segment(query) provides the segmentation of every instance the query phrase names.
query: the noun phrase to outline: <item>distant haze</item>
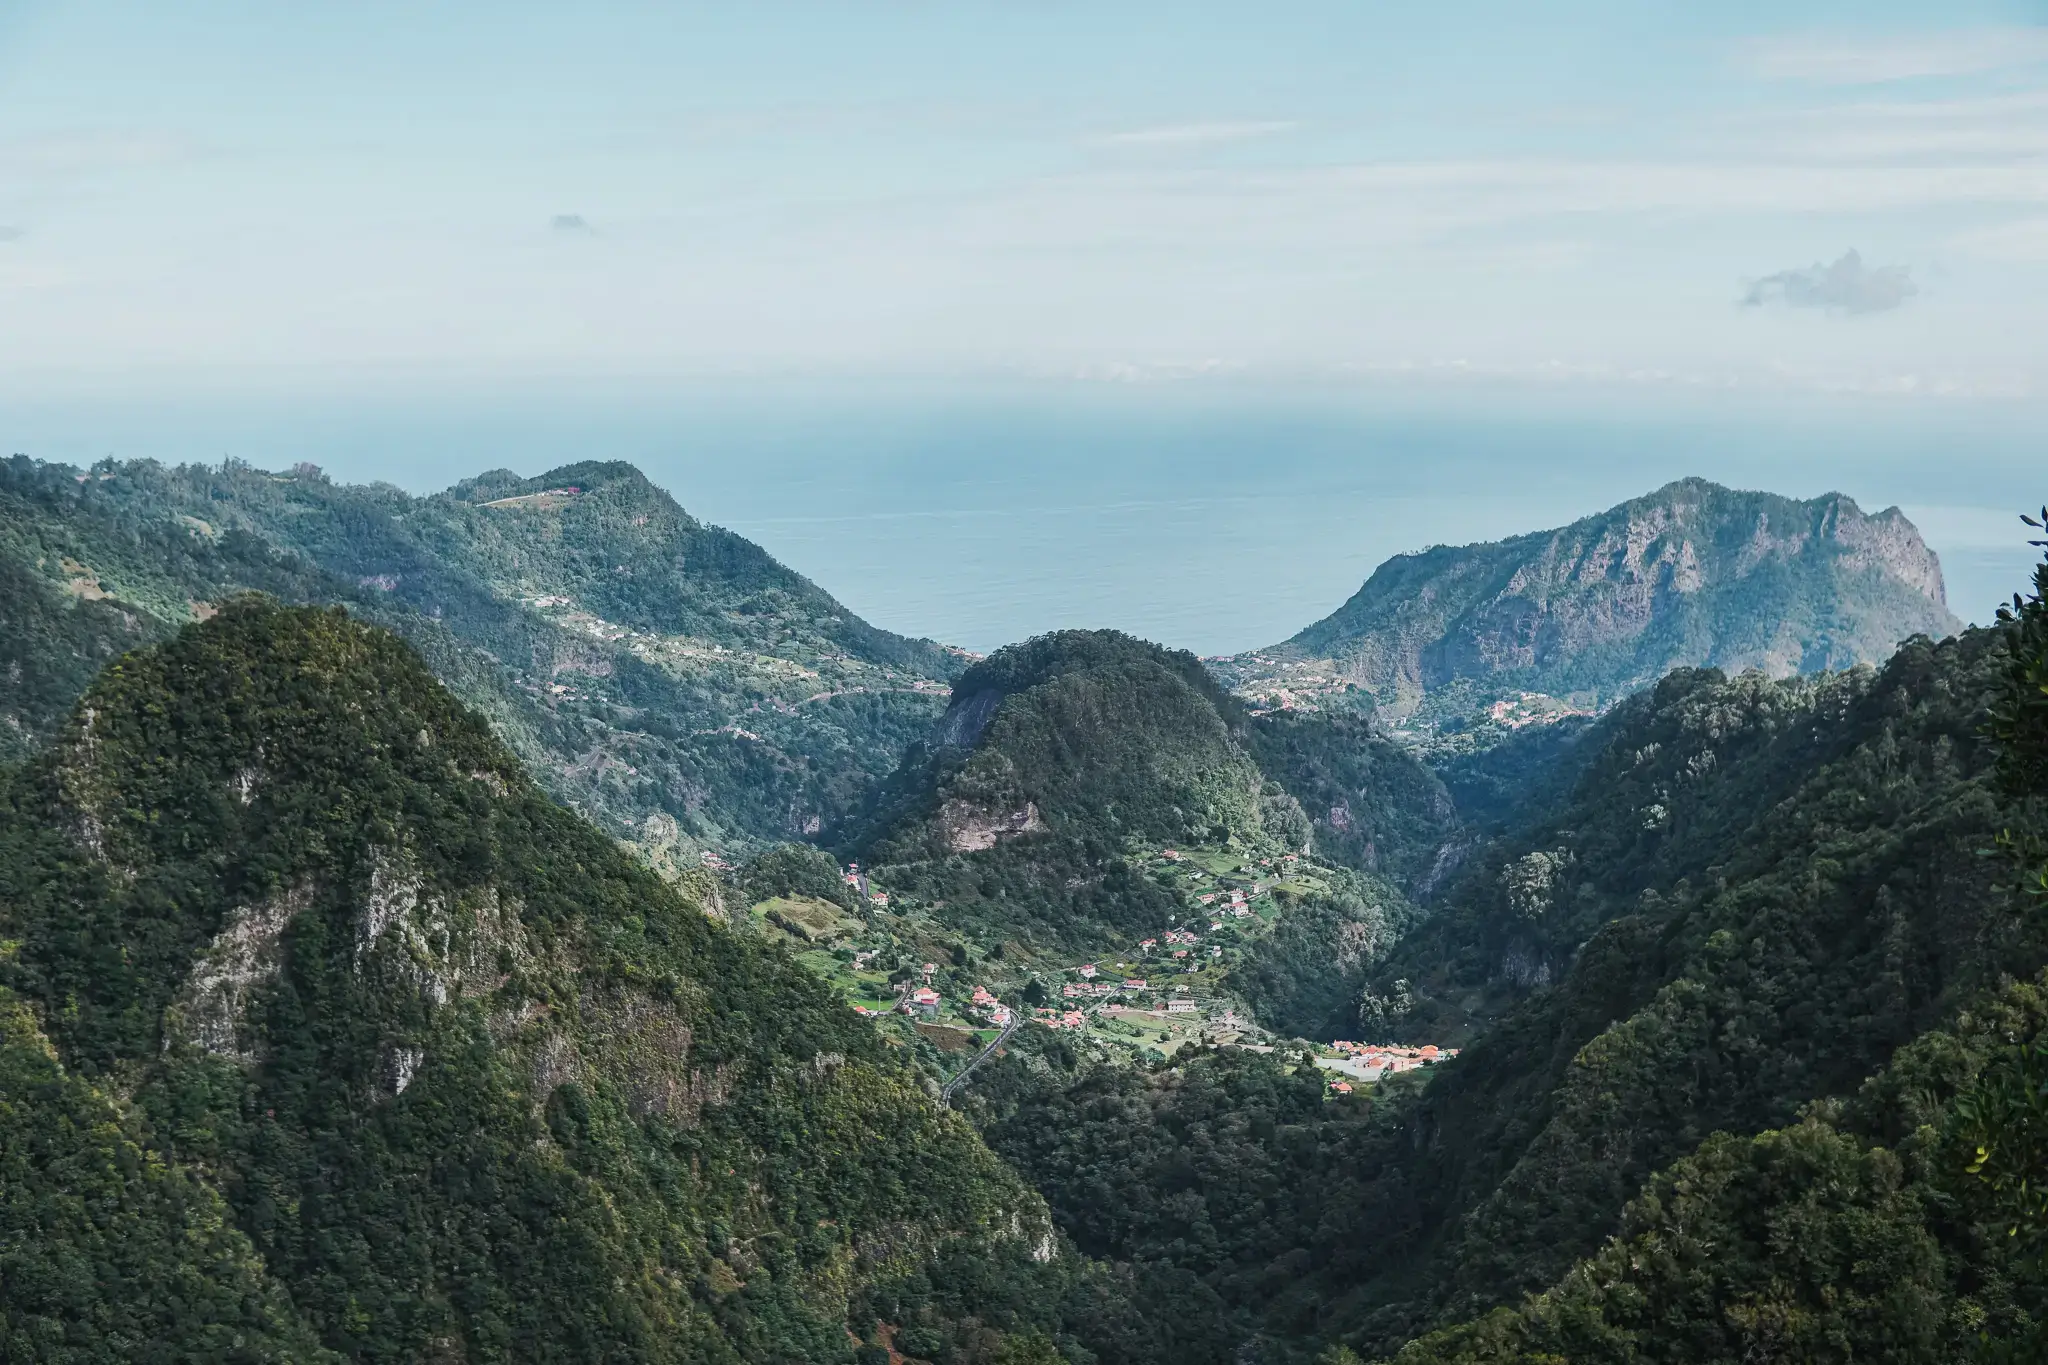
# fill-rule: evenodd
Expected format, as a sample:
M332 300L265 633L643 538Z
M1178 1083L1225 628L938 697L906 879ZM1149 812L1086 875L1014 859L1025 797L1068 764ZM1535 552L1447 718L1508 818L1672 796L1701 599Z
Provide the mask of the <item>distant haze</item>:
M1532 379L1575 374L1662 391L1702 384L1805 391L2048 396L2048 32L2040 6L2006 0L1796 0L1772 6L1473 0L1454 6L1299 0L1284 5L1120 4L490 4L273 5L104 3L0 5L0 376L93 384L107 396L196 381L262 393L296 376L854 374L1153 376L1263 369L1304 377L1449 368Z
M1337 608L1385 557L1434 543L1469 543L1562 525L1689 474L1800 497L1841 490L1871 512L1899 503L1941 556L1951 609L1980 622L2022 583L2033 558L2016 513L2042 502L2037 413L2013 406L1857 403L1593 405L1480 389L1363 396L1319 392L1109 391L1081 385L947 389L731 385L680 390L665 398L497 396L396 402L0 404L0 449L84 464L103 455L215 462L227 453L273 469L310 459L345 481L384 479L421 493L496 466L532 474L580 458L632 460L696 515L744 533L879 626L984 650L1052 628L1110 626L1209 655L1273 644Z

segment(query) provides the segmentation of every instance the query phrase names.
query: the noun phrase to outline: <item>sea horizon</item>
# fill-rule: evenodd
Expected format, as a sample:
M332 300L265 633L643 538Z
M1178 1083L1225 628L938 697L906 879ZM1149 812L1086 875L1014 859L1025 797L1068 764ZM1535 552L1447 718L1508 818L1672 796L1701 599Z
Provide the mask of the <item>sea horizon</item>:
M0 439L9 453L81 465L109 456L184 463L236 458L271 469L311 460L340 481L385 481L421 495L494 467L532 475L583 459L630 461L698 518L746 535L877 626L982 652L1052 628L1113 627L1210 657L1274 644L1337 608L1387 557L1431 546L1492 540L1565 524L1686 476L1801 498L1840 491L1871 512L1899 505L1941 558L1951 610L1981 624L2023 583L2033 558L2019 514L2048 496L2033 480L2035 404L1970 400L1662 397L1449 387L1358 390L1178 385L800 383L748 381L606 392L551 391L123 399L70 396L0 402Z

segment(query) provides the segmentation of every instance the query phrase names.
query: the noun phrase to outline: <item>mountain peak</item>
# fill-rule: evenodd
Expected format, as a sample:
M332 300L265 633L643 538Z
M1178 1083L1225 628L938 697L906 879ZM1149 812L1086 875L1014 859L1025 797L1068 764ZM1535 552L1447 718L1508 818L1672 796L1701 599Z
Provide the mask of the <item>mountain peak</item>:
M1778 676L1883 659L1900 640L1915 634L1947 635L1960 624L1947 609L1939 560L1896 506L1871 516L1839 491L1806 500L1731 488L1692 476L1559 528L1486 544L1438 548L1390 559L1336 612L1263 655L1310 667L1332 685L1356 684L1399 713L1455 685L1496 695L1523 689L1603 705L1679 666L1758 668Z

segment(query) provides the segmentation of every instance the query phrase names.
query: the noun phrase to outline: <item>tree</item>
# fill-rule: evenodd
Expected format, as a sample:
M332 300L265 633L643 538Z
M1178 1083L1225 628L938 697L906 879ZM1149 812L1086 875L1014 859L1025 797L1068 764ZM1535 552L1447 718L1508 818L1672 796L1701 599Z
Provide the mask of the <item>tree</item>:
M2039 1035L2009 1052L1956 1107L1957 1130L1969 1159L1966 1172L1978 1179L1997 1216L2008 1225L2008 1233L2035 1254L2048 1253L2048 1038ZM2015 595L2011 607L2001 607L1997 617L2008 633L2011 659L2004 692L1993 712L1990 729L2002 746L1999 773L2008 794L2021 803L2035 803L2048 794L2048 558L2036 568L2032 596ZM2048 911L2048 850L2037 827L2003 830L1999 842L2021 865L2021 888ZM2022 517L2031 528L2048 527L2048 506L2039 518ZM2045 539L2029 543L2048 548ZM2022 807L2022 821L2033 812Z

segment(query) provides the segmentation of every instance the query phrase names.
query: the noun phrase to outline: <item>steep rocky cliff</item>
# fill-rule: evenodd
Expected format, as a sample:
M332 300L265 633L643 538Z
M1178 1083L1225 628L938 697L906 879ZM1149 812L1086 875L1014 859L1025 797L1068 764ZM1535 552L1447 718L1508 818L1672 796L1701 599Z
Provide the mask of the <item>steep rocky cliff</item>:
M1273 686L1291 677L1313 689L1357 685L1395 714L1411 712L1426 698L1459 690L1471 706L1524 689L1597 708L1682 666L1715 666L1733 673L1756 667L1776 677L1877 661L1912 634L1947 635L1960 625L1946 607L1939 561L1897 507L1869 515L1841 493L1801 501L1686 479L1563 528L1488 544L1434 548L1388 560L1340 610L1278 646L1235 661L1240 681Z

